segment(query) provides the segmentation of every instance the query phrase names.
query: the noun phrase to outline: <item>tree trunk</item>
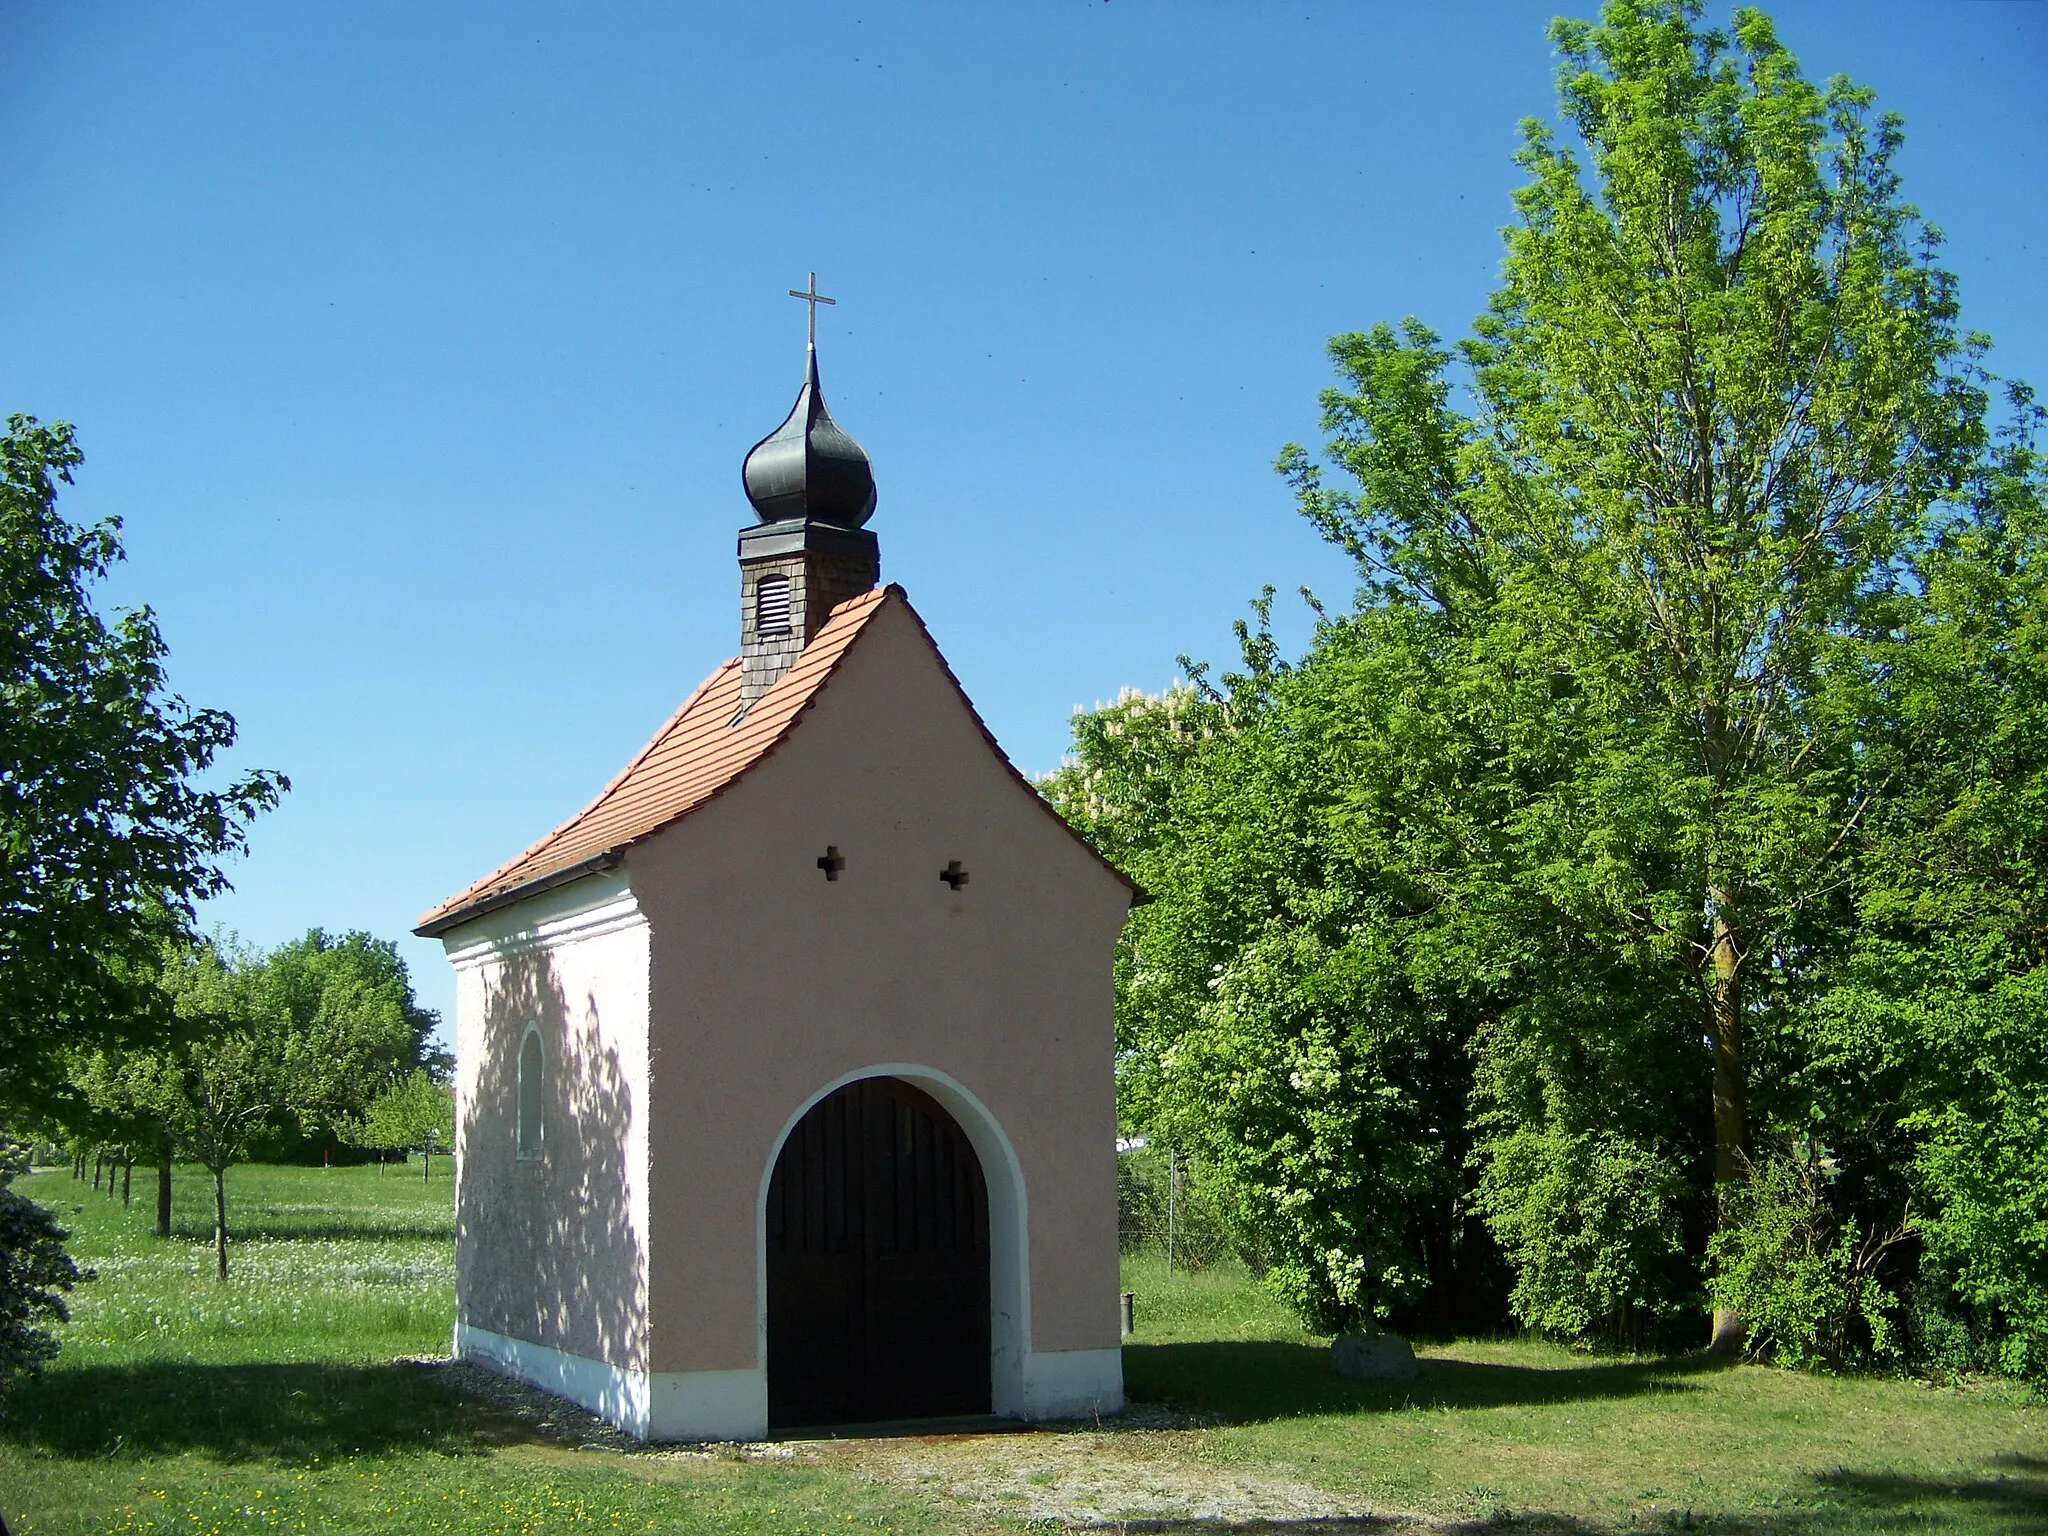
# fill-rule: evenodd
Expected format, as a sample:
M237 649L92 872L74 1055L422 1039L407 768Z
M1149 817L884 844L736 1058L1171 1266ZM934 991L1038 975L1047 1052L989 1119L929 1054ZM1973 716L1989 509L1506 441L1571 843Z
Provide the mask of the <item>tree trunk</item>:
M95 1153L93 1164L93 1189L96 1194L101 1190L101 1177L104 1165L104 1155Z
M224 1164L212 1167L215 1198L215 1242L217 1258L217 1277L224 1283L228 1275L228 1257L226 1223L226 1207L224 1185Z
M172 1150L167 1140L160 1150L158 1169L156 1236L167 1239L171 1233L172 1201Z
M1710 890L1712 974L1710 1004L1713 1056L1712 1096L1717 1227L1729 1223L1732 1189L1746 1174L1745 1144L1746 1090L1742 1035L1741 963L1740 935L1733 896L1719 887ZM1718 1355L1738 1355L1746 1343L1746 1326L1741 1316L1729 1307L1715 1306L1709 1350Z
M121 1199L124 1209L130 1206L130 1200L134 1160L132 1156L124 1157L122 1168L122 1180Z

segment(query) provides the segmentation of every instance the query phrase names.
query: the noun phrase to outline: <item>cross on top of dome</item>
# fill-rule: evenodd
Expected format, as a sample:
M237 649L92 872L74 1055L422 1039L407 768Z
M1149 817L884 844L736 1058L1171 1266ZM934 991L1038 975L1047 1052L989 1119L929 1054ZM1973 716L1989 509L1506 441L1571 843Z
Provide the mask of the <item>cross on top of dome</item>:
M803 520L852 529L861 528L873 511L877 500L871 464L861 446L832 419L825 405L819 381L815 342L816 306L837 302L818 293L814 272L807 289L789 292L809 305L806 378L790 414L780 426L751 449L743 464L743 482L749 499L763 523Z

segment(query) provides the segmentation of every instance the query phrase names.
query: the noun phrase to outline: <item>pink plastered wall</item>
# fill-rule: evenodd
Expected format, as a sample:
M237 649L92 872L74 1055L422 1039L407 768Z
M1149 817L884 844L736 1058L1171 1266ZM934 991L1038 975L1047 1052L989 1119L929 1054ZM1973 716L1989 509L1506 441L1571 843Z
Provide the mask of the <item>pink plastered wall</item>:
M830 1083L877 1064L910 1063L946 1075L984 1105L1014 1153L1027 1220L1024 1340L1032 1351L1114 1349L1118 1342L1112 954L1132 893L1018 782L988 743L907 605L893 598L874 617L789 738L720 797L627 854L626 874L652 929L649 1070L648 1364L655 1372L725 1370L759 1365L760 1193L785 1126ZM815 862L832 845L847 862L837 881L827 881ZM971 878L957 893L938 874L957 858ZM983 1158L988 1178L1010 1177Z
M585 882L478 922L450 936L458 968L457 1091L457 1313L464 1323L635 1371L646 1366L648 933L621 881ZM521 1045L530 1028L538 1030L545 1059L539 1157L517 1156L517 1094Z

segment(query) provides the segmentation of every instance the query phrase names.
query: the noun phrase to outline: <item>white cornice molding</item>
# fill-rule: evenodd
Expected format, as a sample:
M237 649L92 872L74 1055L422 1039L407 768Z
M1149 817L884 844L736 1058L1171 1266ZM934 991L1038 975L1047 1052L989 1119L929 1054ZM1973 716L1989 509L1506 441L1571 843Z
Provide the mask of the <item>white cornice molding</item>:
M600 873L484 915L443 936L444 952L457 971L620 931L648 926L623 870Z

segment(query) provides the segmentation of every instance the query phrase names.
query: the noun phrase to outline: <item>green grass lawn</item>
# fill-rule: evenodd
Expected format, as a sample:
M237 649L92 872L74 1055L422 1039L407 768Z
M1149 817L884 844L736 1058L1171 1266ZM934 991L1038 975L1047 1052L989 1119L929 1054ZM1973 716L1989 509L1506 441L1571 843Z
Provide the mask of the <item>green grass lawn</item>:
M1600 1529L1700 1525L1727 1532L2048 1532L2048 1407L2007 1383L1938 1388L1911 1381L1826 1377L1693 1359L1595 1358L1531 1340L1467 1341L1419 1348L1421 1376L1404 1385L1350 1382L1329 1370L1327 1340L1305 1335L1278 1304L1230 1270L1168 1278L1160 1259L1126 1261L1125 1285L1138 1292L1138 1331L1125 1353L1128 1391L1137 1399L1173 1402L1218 1416L1202 1453L1245 1466L1281 1468L1356 1505L1418 1511L1443 1518Z
M16 1187L56 1209L100 1279L79 1289L59 1360L42 1383L22 1389L0 1426L0 1509L18 1532L535 1532L565 1530L714 1532L985 1531L1019 1526L987 1510L1024 1507L971 1496L971 1479L932 1476L911 1442L882 1459L820 1445L778 1462L715 1456L636 1456L568 1448L491 1409L458 1398L401 1357L445 1351L452 1309L451 1221L446 1177L423 1188L414 1170L242 1168L230 1173L234 1273L224 1287L212 1279L207 1186L197 1170L180 1170L175 1239L156 1241L142 1185L128 1210L59 1173L32 1175ZM1199 1419L1191 1429L995 1437L946 1447L954 1463L1036 1457L1017 1480L1029 1486L1061 1477L1060 1465L1171 1490L1181 1481L1258 1480L1303 1490L1349 1511L1411 1512L1476 1528L1568 1533L1694 1528L1768 1536L1839 1532L2048 1533L2048 1419L2016 1389L1996 1384L1954 1388L1662 1360L1592 1358L1521 1340L1426 1347L1420 1380L1402 1387L1349 1383L1328 1371L1327 1350L1235 1270L1167 1277L1156 1258L1126 1264L1140 1323L1125 1358L1133 1398L1176 1405ZM1168 1521L1167 1530L1409 1530L1406 1522L1336 1523L1320 1515L1256 1526Z
M452 1212L445 1163L427 1186L413 1170L244 1167L229 1171L232 1276L224 1286L212 1278L210 1190L200 1169L178 1169L173 1242L153 1238L154 1184L126 1210L61 1172L21 1178L14 1187L56 1210L99 1279L77 1289L59 1360L40 1384L24 1388L0 1425L0 1510L17 1533L176 1532L524 1533L560 1530L758 1533L956 1530L959 1525L918 1499L811 1464L626 1457L569 1451L538 1441L514 1421L453 1397L397 1356L446 1353L453 1309Z

